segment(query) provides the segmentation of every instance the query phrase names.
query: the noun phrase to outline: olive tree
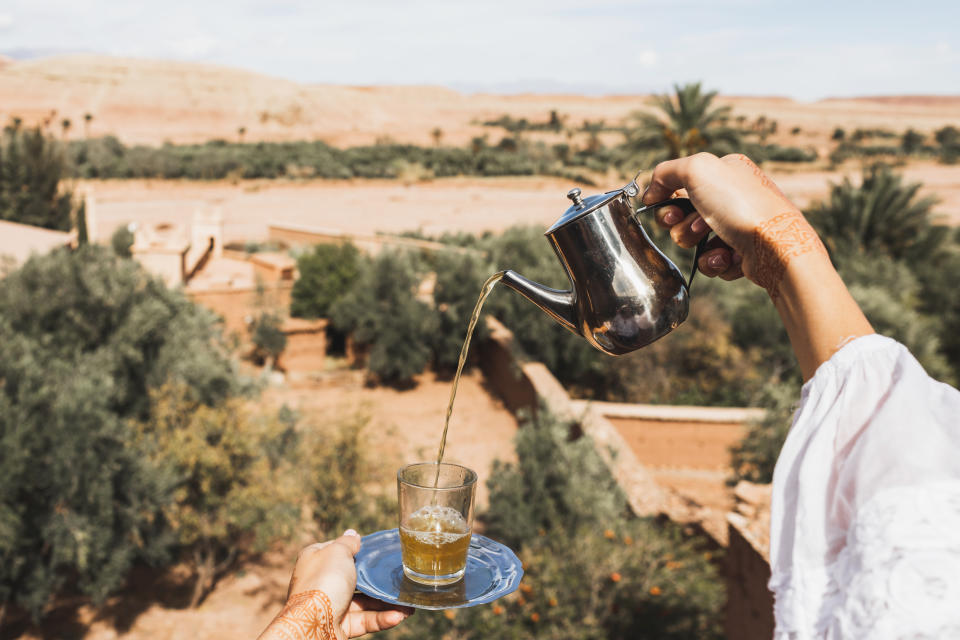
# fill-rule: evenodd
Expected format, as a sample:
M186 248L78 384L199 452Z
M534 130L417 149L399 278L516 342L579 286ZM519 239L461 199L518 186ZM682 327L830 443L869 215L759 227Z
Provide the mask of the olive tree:
M39 617L52 595L68 583L99 601L121 584L134 560L158 561L168 556L171 540L163 509L176 478L157 467L130 445L130 421L146 419L151 410L149 393L170 380L183 385L192 401L213 407L245 389L224 347L213 316L147 274L134 261L119 259L111 250L89 245L75 251L59 250L32 259L0 281L0 605L13 602Z

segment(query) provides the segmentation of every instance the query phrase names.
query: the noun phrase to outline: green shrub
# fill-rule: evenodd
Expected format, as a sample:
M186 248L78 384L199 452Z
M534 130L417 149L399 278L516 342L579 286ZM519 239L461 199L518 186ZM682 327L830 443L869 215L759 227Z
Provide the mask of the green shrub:
M758 161L765 161L788 162L794 163L801 162L812 162L816 160L818 156L816 150L811 148L803 149L796 147L787 147L775 144L764 145L757 154L750 154Z
M251 338L254 345L254 359L261 363L269 361L275 361L283 351L286 346L287 338L282 329L282 321L280 317L273 313L264 312L259 314L250 326Z
M544 532L585 530L602 531L628 519L628 506L626 497L595 450L591 438L582 435L578 425L560 420L541 407L534 419L525 419L515 438L516 463L495 462L487 484L490 492L490 506L482 518L490 536L514 548L533 542Z
M470 318L484 282L494 272L486 261L473 254L451 253L439 253L434 262L436 277L433 295L437 324L432 345L436 370L448 373L455 371ZM478 345L489 333L482 316L476 326L472 345Z
M724 595L719 573L711 562L712 554L682 536L675 526L659 526L648 520L640 520L610 528L610 539L601 531L551 531L519 551L526 568L520 591L492 604L454 611L450 618L438 612L422 611L386 637L516 640L533 637L560 640L622 640L718 639L723 637L720 626Z
M960 273L960 238L954 229L951 235L945 242L943 250L931 253L928 259L910 266L912 272L920 284L920 288L915 300L915 307L929 322L928 326L936 333L940 344L940 351L952 368L953 380L960 381L960 290L956 287L954 274Z
M134 233L125 225L117 227L111 236L110 245L116 255L123 258L128 258L132 257L132 246L134 242Z
M327 317L333 304L354 286L359 273L360 254L354 245L348 243L341 245L316 245L310 250L297 257L298 277L293 286L290 312L293 317L316 318Z
M87 178L118 177L123 175L126 150L125 146L115 136L108 136L100 138L84 140L84 144L74 144L68 145L68 154L75 172L80 177Z
M605 387L602 391L607 398L631 402L720 406L743 406L753 403L755 395L773 374L761 359L754 345L749 341L742 347L735 343L735 333L729 317L722 312L713 295L706 293L702 287L692 297L689 315L684 323L668 336L630 354L615 358L603 357ZM778 323L771 328L783 326Z
M948 164L955 164L960 158L960 129L951 125L948 125L934 132L934 138L940 148L939 152L941 162Z
M923 148L925 136L911 128L904 133L901 139L901 148L904 153L911 154L917 153Z
M275 443L291 440L285 435L293 426L272 417L252 415L241 400L233 398L213 408L197 402L185 387L170 384L152 392L152 404L149 419L134 424L136 446L150 462L173 480L172 499L164 506L164 513L177 539L177 546L196 574L190 606L196 607L212 589L217 579L231 568L240 553L251 549L262 551L277 538L290 538L298 519L299 486L291 481L292 467L280 465L291 457L282 445L278 448Z
M379 477L385 466L380 459L375 465L369 456L369 439L375 436L369 432L369 416L362 410L327 416L322 424L304 424L300 430L295 464L300 473L299 483L306 488L312 505L314 521L320 529L320 538L333 538L349 527L365 533L396 526L396 496L393 484L388 482L389 491L381 496L372 485L387 478Z
M4 220L64 231L71 229L75 212L72 191L61 189L60 179L66 177L67 169L61 145L43 133L39 127L31 130L22 130L18 127L6 127L0 137L0 220Z
M882 255L861 255L846 260L840 267L840 272L851 293L876 331L902 342L920 362L931 376L950 383L954 382L954 370L942 351L937 329L948 318L928 316L921 312L921 284L912 269L902 261L894 261Z
M934 136L937 143L945 147L960 145L960 129L951 125L949 125L935 131Z
M233 143L220 141L199 145L165 145L159 148L139 146L126 147L112 138L70 142L69 152L73 174L82 177L119 178L183 178L204 180L242 177L246 179L290 177L315 177L333 179L356 178L385 178L392 179L408 177L412 168L422 177L554 174L562 164L551 150L541 143L529 144L512 141L509 146L489 147L482 141L465 148L443 147L421 147L384 141L374 145L338 149L321 142Z
M213 316L146 274L134 261L120 260L108 249L89 245L72 252L63 250L32 258L0 282L0 559L0 603L17 604L39 617L50 597L68 583L99 601L124 581L128 568L138 559L161 562L169 547L169 530L161 512L171 479L156 471L129 443L129 420L146 418L150 412L149 392L170 380L189 390L190 400L212 406L245 389L224 349Z
M859 141L867 139L878 138L885 139L896 138L897 134L893 131L880 128L867 129L863 128L856 128L851 136L851 140L855 141Z
M368 368L381 382L403 386L411 384L413 377L423 371L431 356L430 343L436 320L429 306L416 297L422 275L413 257L407 253L385 251L369 262L363 263L355 287L332 306L331 315L334 326L339 330L352 335L356 345L368 349Z
M99 602L123 583L134 561L161 562L166 559L171 539L166 533L161 508L169 483L127 445L128 430L111 405L110 390L115 380L89 356L78 362L62 355L44 353L36 341L16 331L7 317L0 319L0 376L3 390L0 399L0 609L12 604L24 608L37 620L41 617L53 595L67 585Z

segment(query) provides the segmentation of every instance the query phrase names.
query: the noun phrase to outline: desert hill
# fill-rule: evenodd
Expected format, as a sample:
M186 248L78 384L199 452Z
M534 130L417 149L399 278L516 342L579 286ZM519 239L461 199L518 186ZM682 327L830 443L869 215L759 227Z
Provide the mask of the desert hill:
M322 139L338 146L369 143L384 137L421 144L433 144L433 130L440 128L444 144L464 144L474 136L501 133L478 124L505 114L543 121L553 108L574 123L603 119L612 124L645 105L646 96L513 95L465 94L439 87L307 85L243 70L195 63L118 58L94 55L69 55L25 61L0 60L0 121L19 116L28 124L46 123L50 130L60 135L64 118L70 120L69 136L115 134L127 143L200 142L215 138L238 139L242 127L244 140ZM778 120L781 132L802 128L793 144L812 144L822 141L836 127L883 127L900 130L910 127L925 131L960 121L960 96L892 96L877 98L831 99L806 104L780 97L723 97L738 115Z

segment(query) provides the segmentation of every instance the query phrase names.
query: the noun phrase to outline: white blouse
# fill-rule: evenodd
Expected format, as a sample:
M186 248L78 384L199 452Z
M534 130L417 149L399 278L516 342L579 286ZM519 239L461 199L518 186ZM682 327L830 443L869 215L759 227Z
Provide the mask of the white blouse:
M771 509L770 588L775 594L776 640L818 638L960 638L960 391L932 379L901 343L873 334L851 341L820 367L803 388L800 404L774 472Z

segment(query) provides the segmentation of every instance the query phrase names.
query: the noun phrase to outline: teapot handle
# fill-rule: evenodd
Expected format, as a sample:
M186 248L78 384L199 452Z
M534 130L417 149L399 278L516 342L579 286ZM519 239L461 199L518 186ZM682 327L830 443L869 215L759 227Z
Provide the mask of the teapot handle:
M687 198L674 198L647 205L642 206L634 212L635 217L639 217L643 213L650 213L664 206L676 206L686 214L692 213L696 211L692 202ZM697 244L689 278L687 280L687 289L690 290L694 276L697 271L698 260L706 248L707 243L711 237L712 231L706 234Z

